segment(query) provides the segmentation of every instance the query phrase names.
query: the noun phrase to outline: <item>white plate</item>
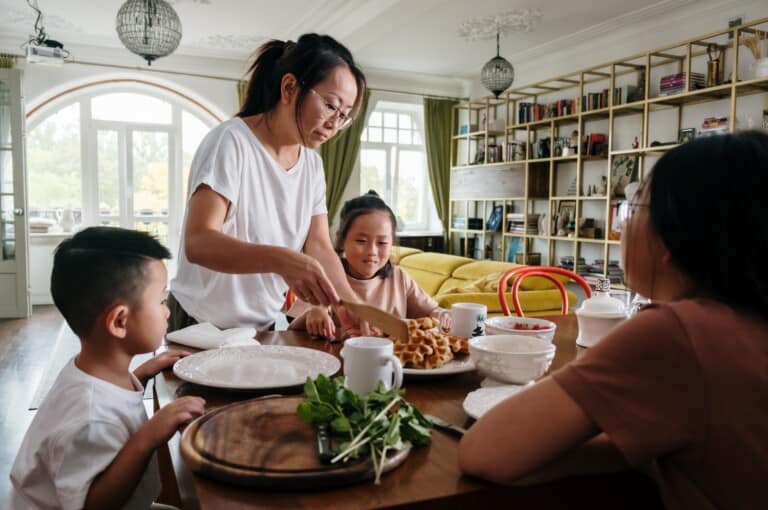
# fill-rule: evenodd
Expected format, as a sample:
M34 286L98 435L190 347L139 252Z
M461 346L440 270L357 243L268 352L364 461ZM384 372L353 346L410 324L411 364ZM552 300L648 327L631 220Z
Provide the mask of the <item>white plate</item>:
M308 377L314 378L319 374L334 375L342 365L337 357L318 350L308 348L273 345L254 345L229 347L200 352L181 359L174 364L173 373L182 380L206 386L233 389L272 389L303 385Z
M530 385L509 385L485 387L471 392L468 394L463 403L463 409L471 418L478 419L489 410L504 400Z
M446 364L439 368L433 369L411 368L403 368L403 373L406 375L417 376L435 376L455 374L469 372L475 370L474 362L470 359L469 355L463 355L459 360L455 358Z

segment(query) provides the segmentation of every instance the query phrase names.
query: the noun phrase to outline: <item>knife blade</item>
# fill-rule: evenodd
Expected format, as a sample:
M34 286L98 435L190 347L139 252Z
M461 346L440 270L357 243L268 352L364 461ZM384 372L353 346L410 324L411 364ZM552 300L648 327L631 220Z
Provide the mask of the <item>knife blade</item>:
M462 436L466 433L466 429L457 425L452 424L439 417L432 415L426 414L422 416L424 416L431 424L437 428L445 431L449 431Z
M405 320L392 314L378 308L360 303L352 302L346 300L342 300L341 305L349 309L353 314L377 327L392 338L396 338L402 341L407 341L408 337L408 326Z

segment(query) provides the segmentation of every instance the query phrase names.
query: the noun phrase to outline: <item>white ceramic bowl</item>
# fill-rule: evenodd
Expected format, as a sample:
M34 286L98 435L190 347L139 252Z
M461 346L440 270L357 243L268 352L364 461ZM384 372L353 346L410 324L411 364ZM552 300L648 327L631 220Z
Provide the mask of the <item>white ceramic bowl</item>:
M542 319L525 317L507 316L501 316L490 318L485 322L486 331L486 335L501 335L508 334L526 336L540 338L552 342L554 338L556 329L556 323ZM515 325L527 329L515 329ZM531 329L536 325L540 329Z
M470 357L479 372L489 378L506 383L524 384L541 376L547 371L555 355L555 345L546 340L529 336L515 335L492 335L475 337L469 340Z

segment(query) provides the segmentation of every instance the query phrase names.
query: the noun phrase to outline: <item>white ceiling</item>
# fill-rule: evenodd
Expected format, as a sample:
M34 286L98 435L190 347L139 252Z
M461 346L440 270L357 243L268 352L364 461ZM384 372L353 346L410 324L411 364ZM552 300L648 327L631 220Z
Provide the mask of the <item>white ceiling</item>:
M348 46L361 64L366 68L420 73L454 77L473 76L495 52L495 41L467 42L458 35L459 23L470 18L494 14L517 8L539 8L543 15L540 25L531 33L518 33L502 39L501 54L514 63L555 51L640 20L664 15L700 0L453 0L169 0L180 16L183 27L183 37L177 53L181 55L204 56L244 61L265 38L297 38L300 34L311 31L330 34ZM44 15L43 22L48 36L67 45L86 45L109 48L122 48L114 29L115 16L123 0L36 0ZM24 0L0 0L0 32L5 40L16 39L21 44L33 31L34 13Z

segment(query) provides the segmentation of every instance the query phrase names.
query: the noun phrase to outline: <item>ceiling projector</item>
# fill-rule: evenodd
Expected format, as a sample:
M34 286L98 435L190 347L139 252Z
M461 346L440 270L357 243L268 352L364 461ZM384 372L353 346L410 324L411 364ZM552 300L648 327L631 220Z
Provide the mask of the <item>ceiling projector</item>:
M41 45L30 43L27 46L26 61L30 64L39 64L55 66L62 66L67 53L61 44L56 41L46 40Z

